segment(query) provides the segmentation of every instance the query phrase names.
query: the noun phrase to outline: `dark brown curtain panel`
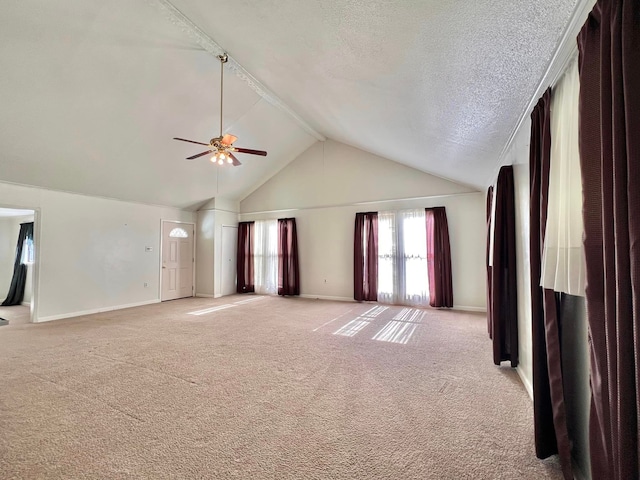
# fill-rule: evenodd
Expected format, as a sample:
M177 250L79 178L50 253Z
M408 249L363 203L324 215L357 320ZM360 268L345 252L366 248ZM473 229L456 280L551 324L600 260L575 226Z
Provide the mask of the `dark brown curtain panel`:
M435 307L453 307L453 294L452 279L451 258L448 225L445 207L425 208L426 226L427 250L427 262L429 281L430 306Z
M278 219L278 295L300 295L298 249L296 223L295 218L287 218L283 219Z
M547 217L549 177L551 150L551 89L544 93L531 114L530 169L530 260L533 361L534 424L536 453L539 458L546 458L559 452L564 477L569 480L573 478L571 463L571 449L568 435L562 378L562 366L559 318L559 305L554 291L540 287L542 257Z
M586 260L586 302L589 327L592 395L589 432L592 475L594 479L626 480L640 478L638 419L640 408L640 94L640 2L636 0L599 0L579 35L580 103L579 137L583 195L584 245Z
M377 212L367 212L365 213L356 213L355 223L354 246L354 299L357 301L377 301L377 272L378 250L378 216Z
M250 293L255 291L254 280L254 265L253 261L254 243L254 222L239 222L238 227L237 258L237 293Z
M491 338L491 279L490 252L491 230L491 222L493 198L493 186L490 186L487 191L486 206L486 226L487 230L486 237L486 258L487 280L487 327L490 338Z
M491 282L491 336L493 344L493 361L497 366L503 361L510 361L512 367L516 367L518 363L517 297L516 284L515 218L515 206L513 166L503 166L500 170L496 186L495 204L495 219L492 255Z

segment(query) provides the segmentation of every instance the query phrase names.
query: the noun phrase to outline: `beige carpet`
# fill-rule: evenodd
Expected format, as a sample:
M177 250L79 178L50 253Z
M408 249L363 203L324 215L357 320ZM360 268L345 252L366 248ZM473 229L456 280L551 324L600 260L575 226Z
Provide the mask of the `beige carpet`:
M11 325L25 324L30 322L30 309L28 306L20 305L13 306L0 306L0 318L8 320Z
M219 299L189 299L43 324L11 325L0 328L0 479L234 478L239 479L527 479L561 478L556 460L536 460L533 445L532 405L514 370L492 366L484 315L445 311L380 308L376 305L252 296L232 296Z

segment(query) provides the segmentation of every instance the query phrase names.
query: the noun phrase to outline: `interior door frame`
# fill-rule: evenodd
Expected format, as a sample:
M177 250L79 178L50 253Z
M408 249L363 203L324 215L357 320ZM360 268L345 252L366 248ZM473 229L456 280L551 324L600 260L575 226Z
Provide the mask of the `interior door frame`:
M31 265L33 269L32 274L32 295L30 305L30 323L38 323L38 313L40 293L39 290L40 283L39 278L41 251L40 253L41 223L41 209L38 207L23 205L8 204L2 203L0 207L11 209L26 210L32 210L34 213L34 230L33 234L34 260Z
M163 277L162 273L163 255L164 241L163 237L164 225L166 223L174 223L194 226L193 227L193 257L192 280L192 284L193 286L191 298L195 297L196 287L196 244L197 240L196 229L196 223L176 220L161 219L160 228L160 249L158 259L159 260L158 267L158 272L159 278L157 295L160 302L162 302L162 295ZM188 296L183 298L189 298Z

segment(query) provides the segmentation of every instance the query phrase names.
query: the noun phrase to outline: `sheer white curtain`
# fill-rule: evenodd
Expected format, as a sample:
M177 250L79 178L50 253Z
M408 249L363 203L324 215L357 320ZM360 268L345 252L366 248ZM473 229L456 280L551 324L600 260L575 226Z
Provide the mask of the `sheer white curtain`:
M585 296L585 262L582 242L583 230L582 207L582 191L578 136L579 108L579 82L578 61L574 60L558 83L553 93L551 107L551 152L547 220L542 263L541 286L549 289L574 295Z
M378 290L377 294L378 302L394 304L397 303L397 298L395 285L397 284L396 271L396 246L397 242L396 231L396 220L394 212L378 212Z
M425 209L394 212L379 212L378 217L378 302L418 306L427 306L429 302L428 273L427 266Z
M256 221L254 225L254 276L255 292L262 294L277 294L278 253L277 236L278 238L277 220L267 220L265 221Z
M427 257L426 226L425 209L399 212L398 219L402 226L399 230L398 244L402 245L401 256L402 264L400 288L401 303L416 306L427 306L429 302L429 291Z

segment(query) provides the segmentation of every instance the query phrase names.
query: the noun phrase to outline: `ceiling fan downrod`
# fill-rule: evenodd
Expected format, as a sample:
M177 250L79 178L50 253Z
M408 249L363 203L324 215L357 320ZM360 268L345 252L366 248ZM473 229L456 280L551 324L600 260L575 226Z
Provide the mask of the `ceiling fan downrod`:
M221 63L221 67L220 90L220 137L222 137L223 123L223 79L224 65L228 60L228 56L226 52L217 56Z

